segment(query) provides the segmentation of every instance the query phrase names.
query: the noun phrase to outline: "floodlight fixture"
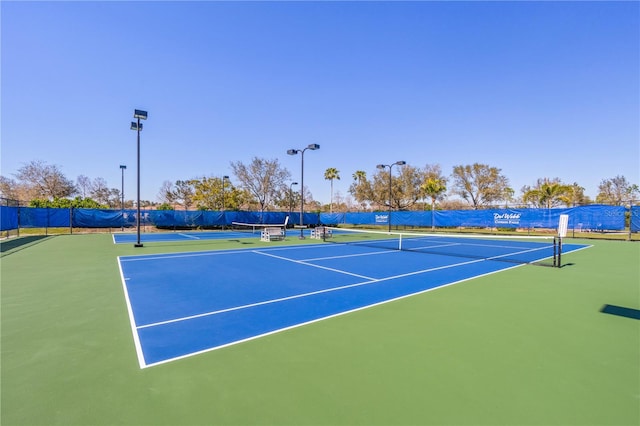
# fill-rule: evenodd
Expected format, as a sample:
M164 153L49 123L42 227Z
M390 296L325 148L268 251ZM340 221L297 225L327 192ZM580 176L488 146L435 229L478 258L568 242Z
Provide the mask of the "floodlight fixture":
M148 115L146 111L135 109L134 112L134 118L138 120L135 122L131 122L131 130L135 130L137 133L137 216L136 220L137 234L137 241L134 245L134 247L144 247L140 240L140 218L141 214L140 209L140 133L143 127L140 120L146 120Z
M148 115L147 111L144 111L135 109L134 112L134 118L141 120L146 120Z
M313 143L314 144L309 144L306 148L302 149L291 149L287 150L287 154L292 155L301 154L301 185L300 192L301 196L300 217L299 223L300 231L300 239L305 239L303 231L304 227L303 223L304 221L303 217L304 215L304 154L306 150L318 150L321 145Z
M406 165L406 161L397 161L392 164L388 165L384 164L379 164L376 166L378 169L382 169L389 168L389 189L388 210L388 232L391 232L391 217L392 195L392 167L396 165L401 166Z

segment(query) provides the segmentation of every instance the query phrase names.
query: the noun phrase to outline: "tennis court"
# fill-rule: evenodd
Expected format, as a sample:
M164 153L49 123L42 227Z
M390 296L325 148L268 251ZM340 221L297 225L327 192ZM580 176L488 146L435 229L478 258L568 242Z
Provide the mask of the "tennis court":
M283 224L271 224L249 223L233 222L232 227L226 230L206 231L180 231L166 232L140 233L140 242L145 243L168 242L199 241L215 240L222 241L235 241L239 239L259 237L261 230L267 227L278 227L286 231L287 218ZM123 233L119 234L113 234L113 240L114 244L131 244L136 243L138 237L136 233ZM308 235L309 231L305 229L305 233Z
M306 261L294 276L285 265L282 279L264 275L255 285L238 279L225 285L244 287L254 300L258 291L268 291L263 300L273 300L273 287L309 284L296 295L331 287L314 277L324 265L375 278L402 275L380 260L387 257L432 259L433 255L409 252L356 256L358 248L368 254L369 245L326 245L330 255L308 255L322 245L315 239L298 240L295 234L283 241L259 244L259 236L237 242L211 240L150 244L138 249L131 244L115 244L108 233L48 237L2 252L2 315L1 424L6 425L54 424L59 425L177 425L226 424L438 425L451 424L638 425L639 321L625 312L638 310L640 245L634 242L566 239L589 249L564 253L562 268L523 266L497 260L476 262L499 265L506 269L412 296L305 325L149 368L140 368L117 259L149 259L147 269L163 268L175 281L160 277L155 290L149 277L138 275L157 305L144 320L179 319L189 312L213 312L194 298L189 262L177 262L180 255L215 259L210 254L224 248L213 265L235 256L241 275L254 266L245 262L275 255L291 260L263 263L270 266ZM201 289L202 299L219 311L221 306L240 307L249 302L243 292L230 290L226 301L215 306L213 297ZM206 269L219 286L232 275L230 261L219 268ZM338 261L312 259L351 254L350 269L338 268ZM176 311L167 315L158 302L172 290L176 296L166 304ZM174 332L157 336L177 348L182 337ZM234 333L250 319L238 315L236 322L223 324ZM444 265L477 259L445 255ZM259 253L235 254L242 247L259 248ZM355 268L362 257L369 259L368 269ZM399 287L412 284L400 278L388 281ZM214 333L205 327L184 337ZM163 260L178 268L172 272L160 264ZM280 315L285 304L269 304ZM361 286L372 291L382 282ZM419 274L425 283L434 273ZM413 267L413 273L428 268L424 265ZM332 280L346 278L326 272ZM323 308L309 303L308 310Z
M187 231L183 232L170 232L148 233L142 233L139 240L143 243L168 242L197 241L200 240L236 240L242 238L256 237L251 232L237 231ZM114 244L132 244L137 242L137 234L131 233L125 233L121 234L113 234L113 238Z
M403 250L395 250L393 238L374 239L377 235L368 233L366 243L360 237L355 241L343 235L349 232L336 233L337 244L326 243L268 248L161 254L119 257L121 275L140 367L144 368L183 358L402 298L528 263L533 263L553 257L553 246L535 239L528 240L474 239L455 237L437 237L417 238L414 234L405 239ZM564 247L565 253L589 247L585 245L569 244Z

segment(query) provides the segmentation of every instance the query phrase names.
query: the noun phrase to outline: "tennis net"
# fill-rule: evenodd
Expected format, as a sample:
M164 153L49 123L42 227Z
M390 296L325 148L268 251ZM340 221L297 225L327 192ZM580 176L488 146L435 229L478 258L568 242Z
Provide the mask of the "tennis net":
M449 256L507 262L521 264L530 264L544 266L560 266L561 256L561 239L554 236L511 236L468 234L461 235L451 234L433 234L413 232L389 232L359 229L325 227L321 237L326 243L344 244L388 250L396 250L427 253L437 255Z
M268 225L253 223L232 222L231 229L238 232L243 232L256 234L257 233L259 234L262 229Z
M260 234L263 229L273 227L281 227L286 229L289 221L288 215L285 219L284 223L276 224L278 223L270 224L258 223L232 222L231 228L236 231L240 232L244 232L256 234Z

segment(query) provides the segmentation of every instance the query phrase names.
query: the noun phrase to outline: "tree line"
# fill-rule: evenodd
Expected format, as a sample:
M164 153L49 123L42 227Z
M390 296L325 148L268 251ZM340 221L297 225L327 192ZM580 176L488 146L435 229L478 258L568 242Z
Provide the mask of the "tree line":
M455 165L450 175L446 177L438 164L419 167L400 163L397 168L380 166L377 172L370 176L363 170L353 172L347 198L333 192L333 180L341 180L340 171L333 167L327 168L323 177L329 181L331 192L330 204L324 205L314 200L307 187L302 189L306 211L401 210L443 209L479 209L498 206L549 208L597 203L616 205L625 205L640 198L639 185L629 182L624 176L602 179L595 200L591 200L578 183L564 183L558 178L538 178L534 184L522 187L518 196L499 168L485 164ZM234 177L233 182L228 176L196 177L173 182L164 181L159 191L157 202L141 201L141 207L152 207L161 209L242 210L268 210L295 211L301 200L301 192L297 182L291 181L291 173L276 160L255 157L248 163L230 162ZM0 196L7 199L23 200L35 207L64 207L121 208L122 192L116 188L109 188L105 179L99 177L92 179L82 175L74 181L66 177L58 166L48 164L42 161L32 161L19 169L13 178L0 176ZM124 208L134 208L133 200L124 200Z

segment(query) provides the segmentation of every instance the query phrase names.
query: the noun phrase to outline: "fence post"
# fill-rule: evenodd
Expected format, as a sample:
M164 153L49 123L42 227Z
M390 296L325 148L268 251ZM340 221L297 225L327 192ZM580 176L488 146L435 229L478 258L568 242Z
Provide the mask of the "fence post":
M633 200L630 200L629 203L629 224L628 241L631 241L632 239L632 232L633 212Z

